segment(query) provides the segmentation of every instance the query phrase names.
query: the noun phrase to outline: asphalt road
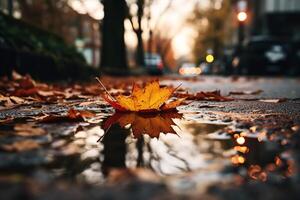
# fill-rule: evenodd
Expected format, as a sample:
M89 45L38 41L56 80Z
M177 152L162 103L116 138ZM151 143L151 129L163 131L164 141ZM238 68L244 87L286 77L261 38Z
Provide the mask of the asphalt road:
M194 77L193 80L185 81L181 80L181 79L185 77L175 76L179 81L165 81L165 83L171 83L175 85L182 84L182 87L190 90L191 92L204 91L220 90L223 95L227 95L231 92L236 91L251 91L262 90L261 94L255 95L244 95L243 98L275 98L300 99L300 78L274 77L243 77L235 76L231 77L211 76L204 76Z

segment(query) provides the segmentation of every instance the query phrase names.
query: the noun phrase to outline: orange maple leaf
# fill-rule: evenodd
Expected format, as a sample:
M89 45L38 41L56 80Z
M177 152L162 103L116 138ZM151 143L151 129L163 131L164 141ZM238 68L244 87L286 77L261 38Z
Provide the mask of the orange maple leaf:
M155 112L160 111L171 110L182 104L185 98L179 99L166 103L166 102L177 88L167 87L161 87L158 80L156 80L145 84L147 85L143 88L136 84L133 84L132 91L131 95L129 96L122 95L118 95L115 99L109 95L105 94L103 97L110 105L118 111L144 112Z
M116 113L105 121L103 128L106 133L113 124L119 124L123 129L129 124L131 125L132 133L135 138L140 138L143 134L147 134L152 138L158 138L161 133L168 134L166 133L177 134L174 130L172 126L176 126L172 119L181 118L182 114L172 112L158 113L136 113L133 112L129 113Z

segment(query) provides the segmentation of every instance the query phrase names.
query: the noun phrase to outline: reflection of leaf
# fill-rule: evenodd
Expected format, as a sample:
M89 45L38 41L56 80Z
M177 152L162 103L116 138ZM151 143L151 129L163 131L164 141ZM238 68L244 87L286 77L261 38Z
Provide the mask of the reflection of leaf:
M176 134L176 133L173 128L172 125L176 125L173 121L172 119L179 118L183 117L182 116L182 115L178 113L169 112L163 113L155 113L157 114L149 113L135 113L131 112L133 113L116 113L112 116L106 120L103 126L104 130L107 131L112 124L118 123L123 129L126 125L130 124L132 129L132 132L135 138L139 138L142 134L146 134L153 138L155 137L158 138L160 133L171 133Z
M118 111L125 111L144 112L155 111L166 110L170 110L175 108L183 102L183 99L172 102L165 104L166 100L167 101L176 89L169 87L160 87L160 86L158 81L153 81L146 84L145 88L141 88L139 85L135 84L133 85L132 92L130 96L118 95L115 100L105 94L104 98L108 103Z
M46 133L46 131L44 129L37 127L33 124L18 124L14 126L14 128L15 132L16 130L15 135L23 136L27 137L25 136L36 136L45 135Z
M39 148L40 147L39 143L35 142L37 141L31 140L23 140L21 141L17 141L11 144L6 144L1 146L2 149L8 151L16 151L18 152L23 151L27 151Z

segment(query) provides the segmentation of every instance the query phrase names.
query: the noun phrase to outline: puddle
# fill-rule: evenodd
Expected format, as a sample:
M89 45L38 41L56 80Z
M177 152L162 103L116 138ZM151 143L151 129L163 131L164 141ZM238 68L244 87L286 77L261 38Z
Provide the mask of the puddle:
M107 118L100 117L90 123L70 124L62 124L54 129L52 125L44 126L52 136L39 136L30 138L40 144L49 144L46 148L26 153L1 153L2 158L10 161L12 165L25 166L40 162L44 169L49 170L55 177L97 185L104 183L108 177L110 169L132 169L141 168L148 169L167 181L171 188L181 193L188 191L205 187L214 182L236 182L236 176L241 177L243 181L252 180L266 181L271 180L276 182L284 180L294 174L295 170L292 152L287 152L277 143L270 140L264 132L251 133L246 129L236 129L235 122L204 121L197 113L194 117L189 113L165 113L153 114L117 113ZM14 139L11 135L8 139L2 135L0 142L6 142L9 138ZM0 163L6 163L7 168L11 166L8 161ZM7 127L7 130L1 129L7 132L11 131L11 127ZM18 160L24 163L14 163ZM27 156L25 160L23 154ZM34 157L35 160L29 159Z
M96 184L102 182L108 175L109 169L126 169L145 168L150 170L162 177L178 176L200 170L208 170L220 171L229 161L223 158L224 156L219 153L224 151L220 141L213 141L208 138L208 134L221 130L229 124L221 123L200 123L183 117L183 114L175 113L145 114L124 113L117 113L112 116L107 118L98 126L94 132L93 140L99 142L93 147L99 150L97 155L99 156L99 163L95 162L91 167L83 171L79 176L89 182ZM78 132L75 136L75 143L82 143L84 149L92 149L86 145L91 130ZM95 180L95 177L103 177L101 179ZM94 138L98 136L97 140Z
M266 142L242 131L232 134L224 131L233 125L232 124L224 123L201 122L185 118L182 114L175 113L155 114L157 115L147 114L141 115L132 113L130 114L116 114L104 120L101 126L105 132L100 138L100 143L101 149L99 153L102 177L106 177L110 168L128 169L143 168L150 169L158 175L167 178L191 176L195 179L198 177L197 183L206 184L210 181L220 180L220 178L230 175L238 175L243 177L257 180L266 181L268 176L274 172L280 171L278 177L283 179L291 174L291 166L282 158L280 148L273 143Z

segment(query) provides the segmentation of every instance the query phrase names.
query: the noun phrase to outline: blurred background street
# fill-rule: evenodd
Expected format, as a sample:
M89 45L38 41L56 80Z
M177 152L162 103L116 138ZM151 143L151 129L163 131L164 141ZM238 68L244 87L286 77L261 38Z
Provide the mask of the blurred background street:
M228 1L216 0L191 0L187 1L179 0L119 0L115 2L92 0L69 0L49 1L37 0L33 1L3 0L0 5L2 12L0 19L1 32L0 39L0 45L2 74L8 73L13 69L17 69L21 72L45 79L79 79L94 73L123 74L144 74L159 75L172 73L190 76L204 74L231 75L275 75L294 76L299 75L299 37L300 3L296 0L291 0L287 2L280 0L232 0Z

